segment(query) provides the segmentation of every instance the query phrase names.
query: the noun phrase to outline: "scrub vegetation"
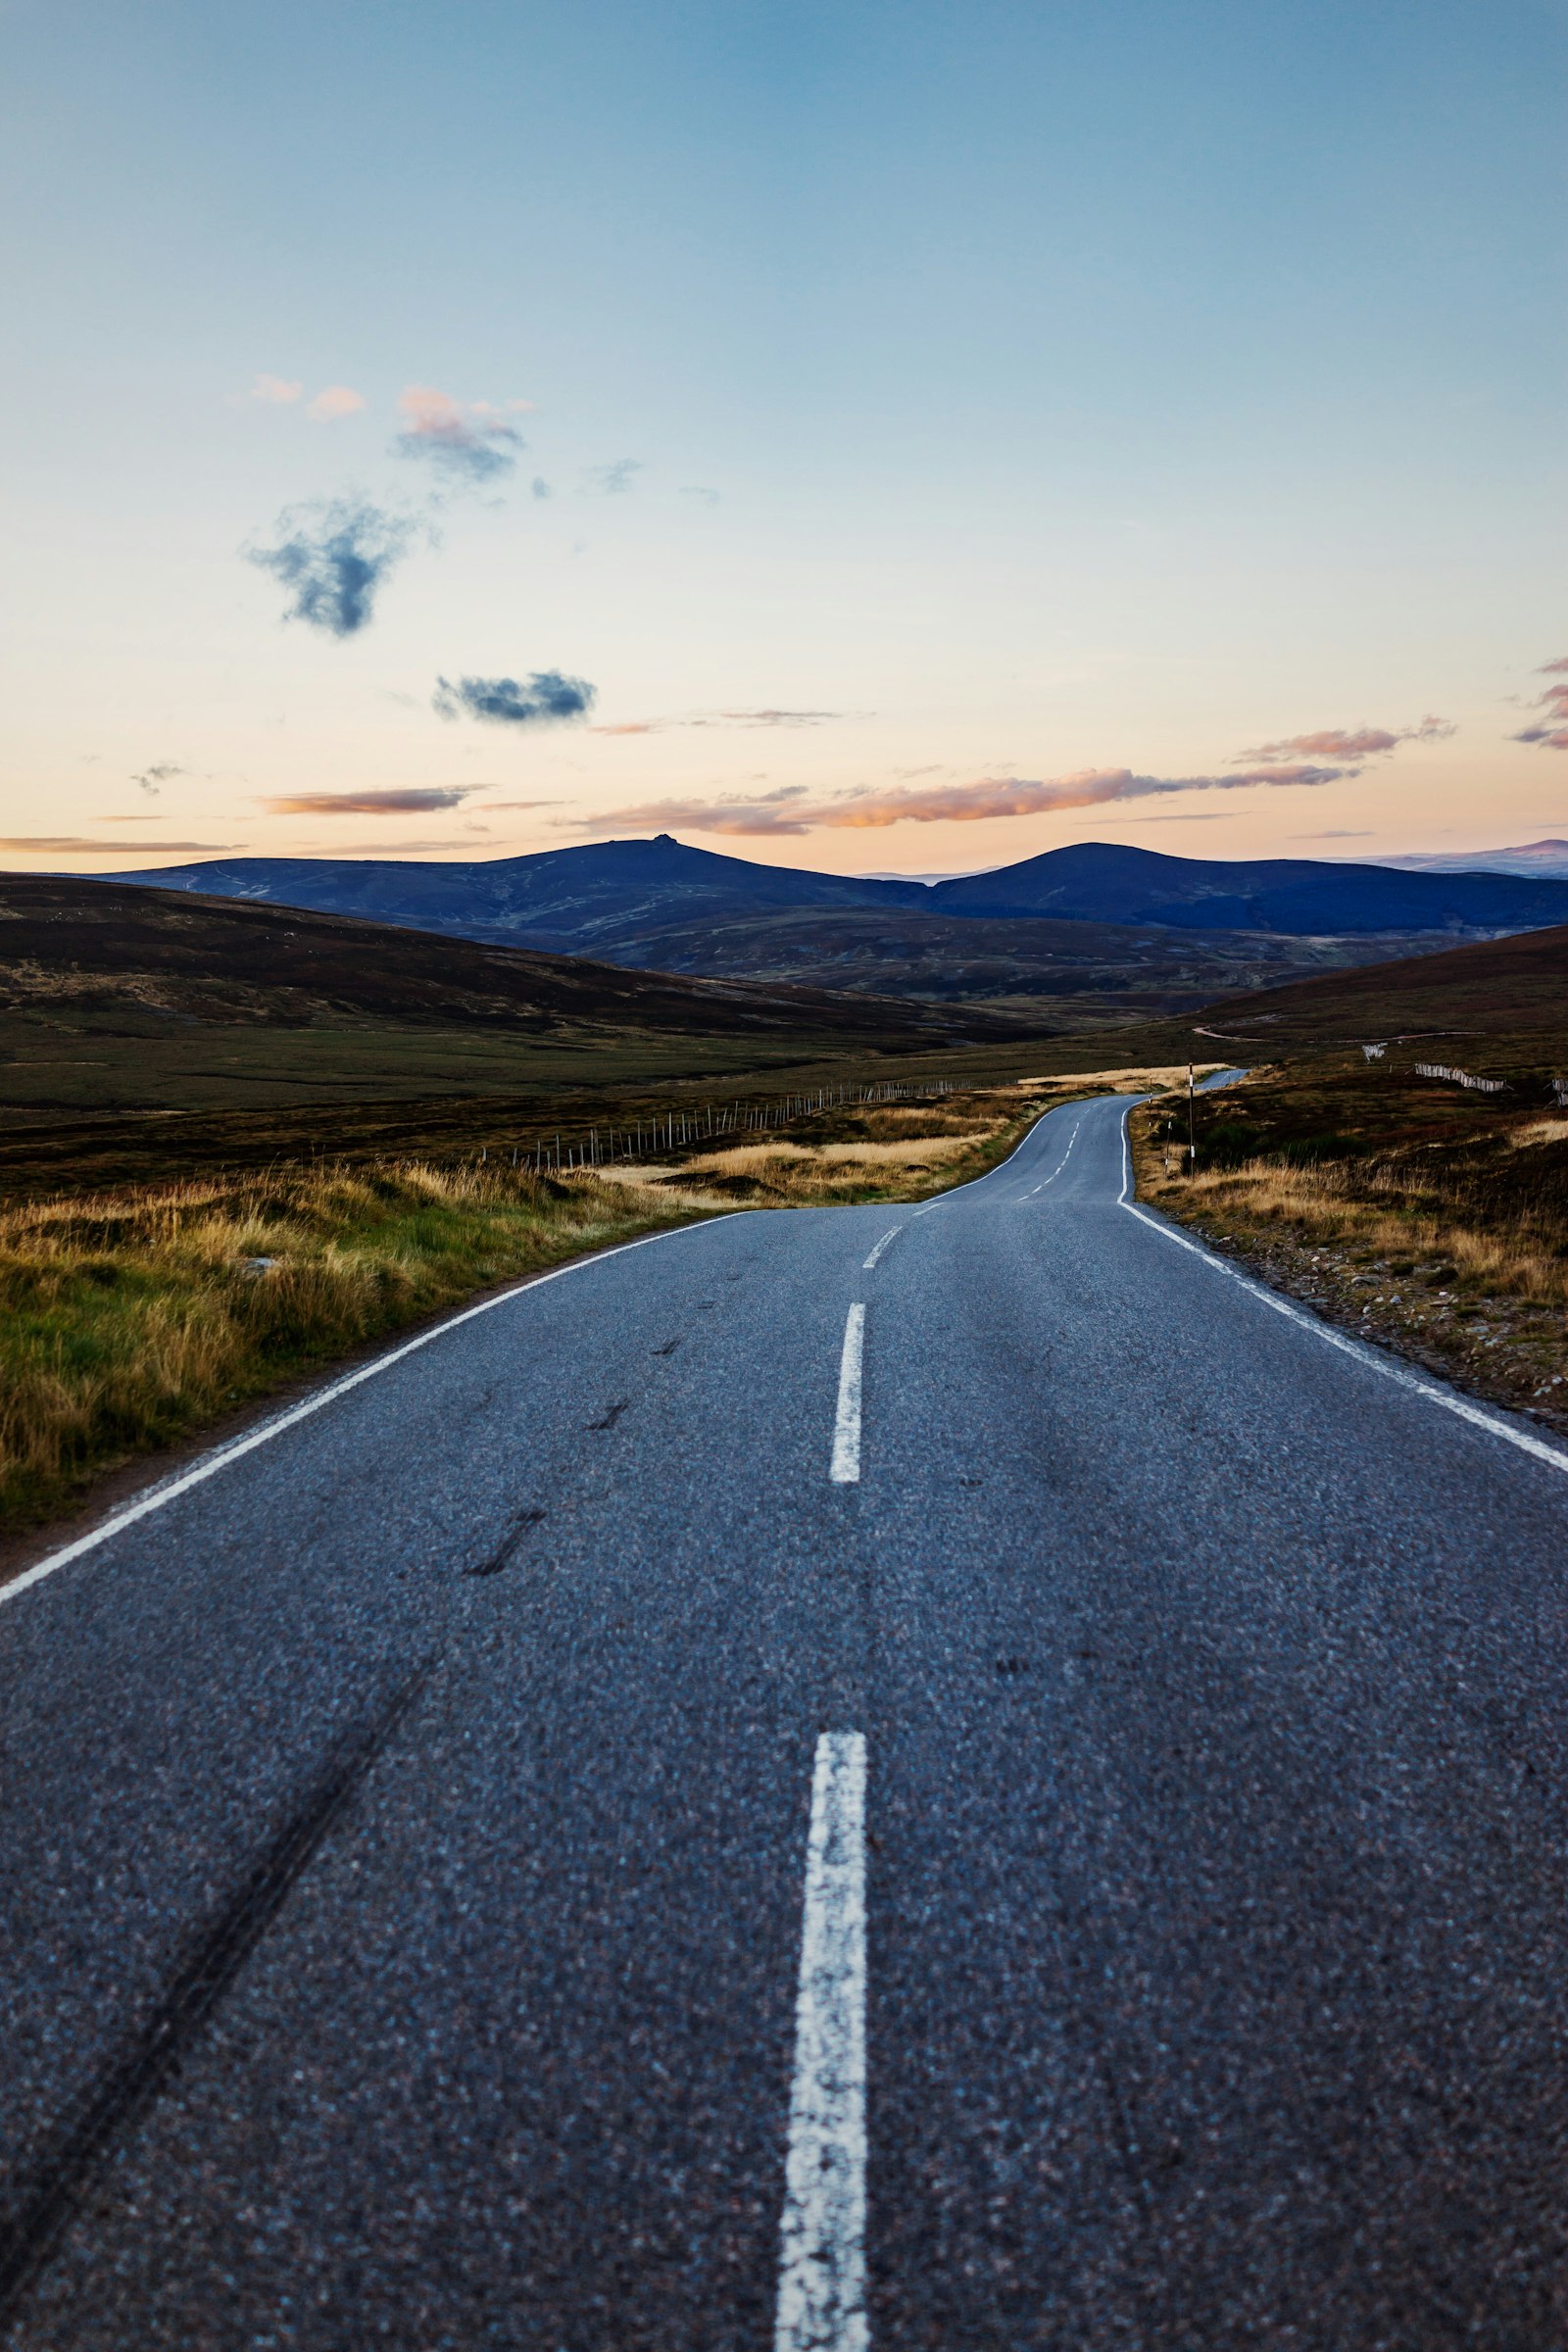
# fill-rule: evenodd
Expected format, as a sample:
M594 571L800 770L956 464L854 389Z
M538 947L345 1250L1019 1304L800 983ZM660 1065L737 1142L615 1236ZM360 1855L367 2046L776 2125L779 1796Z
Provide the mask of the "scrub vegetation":
M1198 1100L1194 1119L1195 1156L1189 1165L1187 1103L1168 1095L1133 1115L1140 1195L1332 1320L1397 1349L1480 1394L1568 1429L1568 1118L1558 1114L1539 1032L1514 1041L1490 1040L1486 1063L1503 1091L1490 1096L1418 1074L1406 1051L1401 1065L1337 1056L1260 1072L1236 1090Z
M498 1155L347 1164L299 1162L21 1202L0 1211L0 1526L19 1529L60 1510L105 1471L201 1430L306 1374L497 1286L586 1251L717 1212L829 1201L914 1200L979 1173L1009 1150L1032 1118L1073 1090L1045 1082L956 1094L935 1102L834 1109L797 1120L786 1135L632 1165L539 1176Z

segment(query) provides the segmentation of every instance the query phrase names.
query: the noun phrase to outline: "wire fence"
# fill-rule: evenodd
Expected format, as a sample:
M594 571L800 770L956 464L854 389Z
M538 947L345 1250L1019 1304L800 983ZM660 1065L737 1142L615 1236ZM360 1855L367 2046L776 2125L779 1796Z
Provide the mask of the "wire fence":
M832 1109L940 1100L956 1092L954 1082L942 1080L922 1085L890 1081L867 1085L843 1084L760 1102L706 1102L620 1124L595 1124L572 1138L558 1134L512 1147L511 1163L540 1173L567 1171L620 1162L635 1163L703 1144L730 1142L781 1129L796 1120Z
M1418 1062L1414 1066L1416 1075L1451 1082L1469 1090L1488 1095L1494 1095L1506 1091L1506 1081L1480 1078L1453 1067Z

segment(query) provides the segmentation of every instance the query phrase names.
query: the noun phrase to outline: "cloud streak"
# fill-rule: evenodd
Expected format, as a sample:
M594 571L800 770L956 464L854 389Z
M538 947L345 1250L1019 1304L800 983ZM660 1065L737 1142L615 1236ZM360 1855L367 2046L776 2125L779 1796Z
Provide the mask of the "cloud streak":
M371 619L376 595L413 538L413 525L362 498L314 501L282 513L275 527L281 535L274 547L246 549L247 560L278 580L291 594L284 617L341 638L359 633Z
M480 786L453 787L397 787L266 796L258 803L270 815L331 816L351 814L381 814L425 813L457 808Z
M24 836L21 837L0 837L0 851L9 852L67 854L90 853L117 856L143 856L154 854L229 851L245 845L174 841L142 842L107 841L72 836Z
M402 458L427 462L449 477L474 484L489 481L510 473L515 465L515 453L526 446L516 428L490 403L472 403L466 407L432 386L410 386L400 395L397 406L405 423L393 446Z
M1354 772L1340 766L1294 762L1265 764L1234 773L1168 778L1141 775L1124 768L1087 770L1053 779L985 777L965 783L853 793L813 803L802 786L785 786L753 798L670 799L619 808L590 822L594 831L611 824L668 831L678 827L716 834L773 838L798 837L814 829L875 829L906 822L962 822L1049 813L1188 792L1268 788L1317 788Z
M1364 725L1354 728L1329 728L1268 742L1237 755L1238 760L1262 760L1300 757L1358 761L1390 753L1403 742L1443 740L1455 734L1455 725L1430 713L1413 726L1393 730Z
M730 710L686 717L658 719L598 726L591 731L608 736L645 735L679 729L701 729L730 726L759 727L792 727L815 725L842 718L847 714L837 711L809 710L760 709L757 710Z
M514 725L525 725L566 722L584 716L593 705L597 689L587 681L552 670L534 673L522 681L510 677L485 678L466 676L454 681L439 676L431 704L441 716L451 719L466 716Z
M585 489L603 495L624 495L630 490L634 476L645 468L642 462L630 459L623 459L586 469L582 477Z
M1515 734L1513 740L1532 745L1568 752L1568 682L1547 687L1536 700L1536 707L1544 710L1544 717ZM1568 673L1568 656L1543 664L1538 674L1555 676Z

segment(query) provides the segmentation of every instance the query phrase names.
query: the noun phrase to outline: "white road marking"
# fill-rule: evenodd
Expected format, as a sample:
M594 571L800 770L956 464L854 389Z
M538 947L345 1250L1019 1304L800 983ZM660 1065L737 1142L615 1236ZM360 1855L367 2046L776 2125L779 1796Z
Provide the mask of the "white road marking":
M864 1875L865 1740L859 1733L822 1734L816 1747L808 1841L774 2352L866 2352L869 2340L865 2307L865 2011L866 1976Z
M1048 1177L1032 1188L1030 1192L1020 1197L1019 1205L1025 1200L1032 1199L1056 1179L1064 1168L1074 1147L1082 1121L1075 1125L1061 1159Z
M1125 1113L1122 1122L1123 1182L1118 1203L1164 1240L1191 1252L1210 1268L1229 1277L1259 1301L1372 1371L1469 1423L1498 1437L1558 1471L1568 1475L1568 1454L1463 1398L1393 1363L1248 1276L1161 1219L1137 1205L1131 1198L1132 1172Z
M49 1555L0 1589L0 1604L4 1604L269 1442L449 1332L546 1284L587 1270L609 1258L727 1220L727 1215L702 1220L700 1224L646 1236L515 1284L495 1296L451 1316L199 1460L189 1470L158 1485L86 1534Z
M881 1237L868 1256L863 1262L862 1270L873 1270L884 1252L893 1240L902 1229L902 1224L891 1229Z
M187 1471L159 1484L78 1539L48 1555L0 1588L0 1605L17 1598L64 1567L93 1551L131 1525L172 1501L257 1448L452 1330L542 1285L587 1269L611 1257L701 1228L688 1226L643 1237L543 1274L530 1276L493 1297L448 1318L257 1427L243 1437L201 1458ZM1005 1161L954 1193L986 1184L1025 1149L1037 1130L1032 1126ZM917 1216L946 1204L949 1194L912 1212ZM732 1212L700 1221L702 1227L727 1221Z
M860 1472L861 1402L864 1304L858 1302L849 1307L844 1335L832 1452L829 1475L833 1483L858 1483Z

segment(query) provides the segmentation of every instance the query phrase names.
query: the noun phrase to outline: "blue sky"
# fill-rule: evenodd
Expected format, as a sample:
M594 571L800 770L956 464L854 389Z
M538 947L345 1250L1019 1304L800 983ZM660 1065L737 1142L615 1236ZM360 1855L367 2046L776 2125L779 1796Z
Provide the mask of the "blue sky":
M263 854L491 856L658 828L745 855L847 870L954 871L1090 837L1204 854L1355 855L1484 846L1568 828L1561 537L1564 22L1561 7L1176 5L493 7L55 5L4 13L10 528L7 861L95 870L192 843Z

